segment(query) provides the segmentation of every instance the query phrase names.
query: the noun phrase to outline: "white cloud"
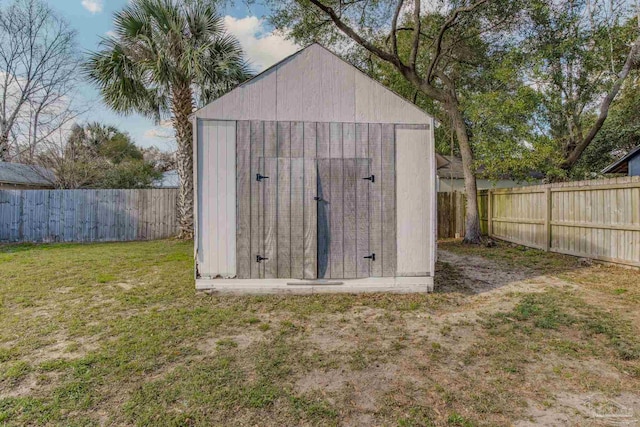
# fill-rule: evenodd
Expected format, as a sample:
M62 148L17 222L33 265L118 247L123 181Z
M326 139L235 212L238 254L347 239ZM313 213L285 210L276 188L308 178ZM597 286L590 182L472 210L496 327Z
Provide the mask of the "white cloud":
M237 38L251 63L257 71L261 71L295 52L300 48L292 41L287 39L284 33L277 31L267 31L264 20L254 16L249 16L242 18L237 18L230 16L225 16L224 21L227 31Z
M97 13L102 12L103 8L103 0L82 0L81 3L83 7L93 14Z
M106 32L105 35L112 38L115 38L117 34L112 30L110 30Z
M145 131L144 133L144 137L147 138L172 139L175 138L172 121L170 120L162 120L159 125Z

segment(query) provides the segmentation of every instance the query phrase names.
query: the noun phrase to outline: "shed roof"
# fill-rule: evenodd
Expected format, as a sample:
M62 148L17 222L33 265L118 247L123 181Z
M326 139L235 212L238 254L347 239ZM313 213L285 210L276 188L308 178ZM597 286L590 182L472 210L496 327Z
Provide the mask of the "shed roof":
M50 170L38 166L6 162L0 162L0 183L21 185L44 186L51 186L54 179L54 173Z
M602 172L606 174L609 173L619 173L628 174L628 165L631 160L640 154L640 145L632 150L627 154L612 164L606 167Z
M393 123L422 124L430 122L433 118L422 110L361 71L332 52L315 42L278 63L197 111L196 117L204 119L233 120L311 121L322 122Z

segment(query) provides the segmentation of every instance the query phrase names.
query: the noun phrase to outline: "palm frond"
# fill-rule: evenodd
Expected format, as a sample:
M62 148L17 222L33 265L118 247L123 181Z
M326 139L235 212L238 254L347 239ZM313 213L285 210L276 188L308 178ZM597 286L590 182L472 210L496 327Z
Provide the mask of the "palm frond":
M84 67L87 78L100 89L105 103L116 111L123 113L139 112L157 120L171 111L173 87L191 86L199 103L208 102L248 78L250 73L238 40L225 32L223 21L216 11L214 2L202 0L134 0L114 16L115 37L104 38L98 51L91 53Z

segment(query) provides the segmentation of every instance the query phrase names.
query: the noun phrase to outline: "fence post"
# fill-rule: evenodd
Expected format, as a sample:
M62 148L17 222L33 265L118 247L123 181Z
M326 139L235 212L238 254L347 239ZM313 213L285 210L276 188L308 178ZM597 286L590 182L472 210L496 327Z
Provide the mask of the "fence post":
M549 252L551 248L551 223L552 209L552 205L551 190L549 185L545 190L545 201L546 199L545 208L545 251Z
M492 200L493 194L491 189L487 189L487 233L489 237L491 237L493 233L492 224Z

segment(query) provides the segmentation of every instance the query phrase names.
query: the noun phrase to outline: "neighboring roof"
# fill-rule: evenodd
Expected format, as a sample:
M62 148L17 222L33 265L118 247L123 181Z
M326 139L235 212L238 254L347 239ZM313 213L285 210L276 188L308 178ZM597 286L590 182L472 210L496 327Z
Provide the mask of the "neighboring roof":
M605 168L602 172L606 174L609 173L617 173L628 174L628 165L631 160L640 154L640 145L632 150L627 154L617 161L610 165Z
M436 157L438 165L437 169L437 173L438 177L445 179L447 178L452 179L464 179L464 173L462 161L461 159L454 156L437 154ZM440 164L444 161L445 163L441 167Z
M440 179L464 179L464 172L462 160L456 156L436 154L437 165L437 174ZM531 171L528 177L535 179L541 179L545 177L543 173L535 171ZM483 178L484 167L481 167L477 170L478 178ZM514 178L511 176L503 176L499 178L510 180ZM441 167L440 164L444 162L446 162Z
M158 188L179 188L180 180L178 175L177 170L171 170L164 172L161 178L153 182L153 187Z
M55 176L53 172L47 169L38 166L15 163L4 162L0 162L0 183L14 184L19 185L44 186L53 186L53 183Z
M195 112L196 117L204 119L231 120L294 121L376 123L399 123L414 124L431 123L432 117L415 105L384 86L321 45L314 43L297 52L266 70Z

